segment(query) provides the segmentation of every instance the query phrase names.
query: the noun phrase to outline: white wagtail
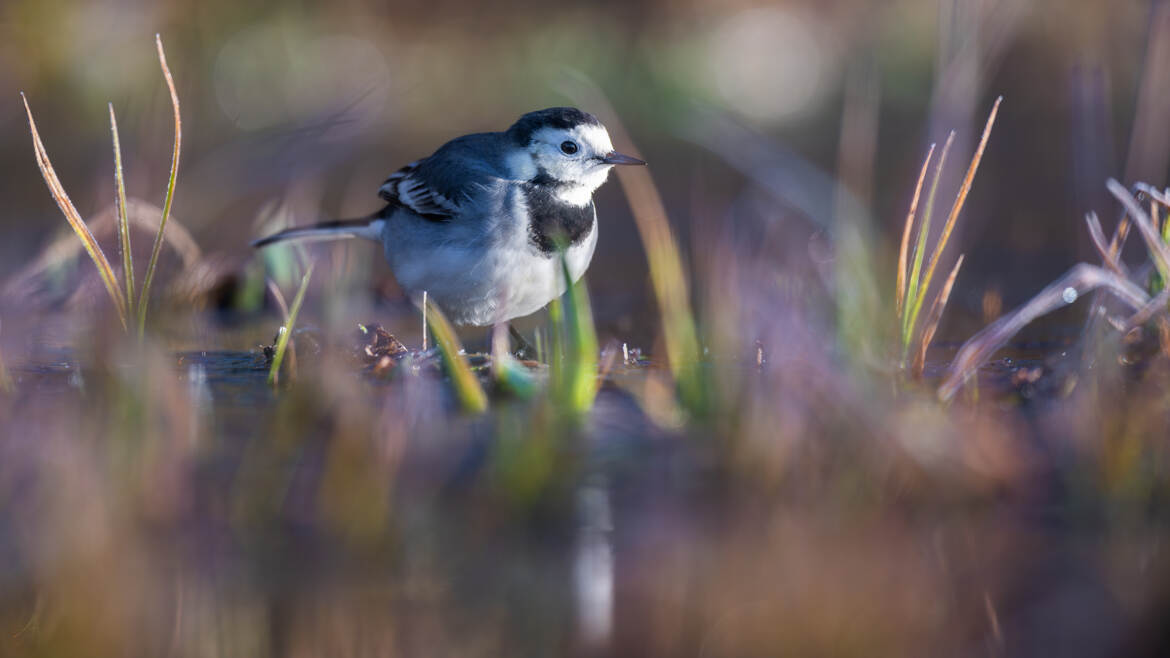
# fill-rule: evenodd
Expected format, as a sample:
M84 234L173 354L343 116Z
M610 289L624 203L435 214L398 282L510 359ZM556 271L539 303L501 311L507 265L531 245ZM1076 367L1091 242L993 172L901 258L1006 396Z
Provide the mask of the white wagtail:
M255 248L287 240L360 237L382 242L386 258L399 284L410 294L428 294L455 323L479 325L501 323L536 312L565 291L558 249L563 246L570 275L575 282L587 269L597 242L596 214L591 195L605 181L613 165L645 165L644 161L614 151L608 132L595 116L574 108L556 107L524 114L505 132L469 134L449 141L430 156L407 165L387 178L378 193L389 205L365 219L335 221L287 230L253 242Z

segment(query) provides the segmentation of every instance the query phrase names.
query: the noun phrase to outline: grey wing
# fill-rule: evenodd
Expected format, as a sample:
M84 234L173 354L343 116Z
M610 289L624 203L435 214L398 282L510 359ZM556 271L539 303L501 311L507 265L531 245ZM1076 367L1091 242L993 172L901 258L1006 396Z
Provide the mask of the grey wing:
M446 144L431 156L415 161L392 174L379 188L379 196L391 204L404 207L425 218L435 221L447 221L459 215L462 207L473 200L474 196L493 181L500 178L500 160L495 145L496 133L486 133L461 137Z

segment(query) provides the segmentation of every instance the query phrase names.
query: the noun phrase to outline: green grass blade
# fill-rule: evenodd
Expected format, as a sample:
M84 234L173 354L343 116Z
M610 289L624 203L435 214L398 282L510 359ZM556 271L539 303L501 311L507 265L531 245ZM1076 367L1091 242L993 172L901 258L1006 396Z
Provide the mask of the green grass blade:
M128 219L123 166L119 134L113 104L109 103L110 124L113 144L116 192L117 230L119 237L119 245L122 258L124 284L128 315L134 316L134 296L136 288L133 265Z
M471 413L482 413L488 409L487 395L475 374L471 369L452 326L437 306L428 299L426 305L430 330L440 351L446 370L452 381L456 396L464 410Z
M145 324L150 290L158 260L164 240L164 233L171 209L178 170L181 142L181 119L179 102L173 78L168 67L160 36L156 34L156 43L160 64L170 95L174 118L174 141L170 173L160 222L143 282L138 304L138 330L141 337L145 332Z
M547 360L549 367L549 385L555 396L557 392L565 390L566 383L564 339L565 333L564 327L565 323L564 317L563 298L556 298L549 303L547 310L549 318L550 330Z
M903 307L902 326L903 359L908 350L912 336L913 323L910 317L911 309L917 304L920 293L919 283L937 192L944 166L956 133L952 131L945 142L933 176L916 241L911 272L907 286L907 296Z
M288 344L294 328L299 311L303 303L313 270L314 265L310 264L305 273L289 311L285 324L281 328L272 362L267 379L269 385L274 385L278 382L280 368L287 350Z
M598 389L598 358L599 346L586 287L583 279L573 283L569 283L563 296L564 360L562 399L573 414L583 414L592 407ZM571 281L568 265L562 251L561 262L562 274L567 282Z
M1161 232L1164 243L1170 244L1170 213L1168 213L1165 220L1161 222ZM1152 200L1150 205L1151 207L1151 216L1155 226L1159 225L1159 211L1156 203Z
M37 163L43 177L59 207L98 270L103 283L114 305L124 329L127 328L126 300L117 283L115 275L106 256L65 191L51 163L37 129L26 97L21 93L28 118Z
M492 373L498 385L518 397L524 399L532 397L538 390L538 384L536 380L526 367L517 361L509 351L509 336L505 324L498 324L493 328L492 339Z

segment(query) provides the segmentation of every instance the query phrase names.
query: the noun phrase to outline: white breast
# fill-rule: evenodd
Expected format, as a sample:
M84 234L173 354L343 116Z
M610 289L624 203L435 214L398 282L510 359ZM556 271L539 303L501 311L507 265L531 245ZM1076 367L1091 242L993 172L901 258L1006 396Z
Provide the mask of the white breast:
M542 254L530 240L521 194L510 194L505 204L512 210L474 221L469 218L458 218L446 223L436 223L414 218L392 218L387 222L384 237L386 256L400 285L409 292L419 294L425 290L453 322L460 324L488 325L532 314L563 293L566 289L559 256ZM584 274L592 258L597 242L597 223L595 219L585 239L567 249L566 260L571 278L575 282Z

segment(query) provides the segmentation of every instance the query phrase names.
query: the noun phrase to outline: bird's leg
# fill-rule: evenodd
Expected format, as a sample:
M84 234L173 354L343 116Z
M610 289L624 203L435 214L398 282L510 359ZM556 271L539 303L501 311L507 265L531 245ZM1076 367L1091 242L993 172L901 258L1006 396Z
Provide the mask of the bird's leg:
M535 359L536 355L535 351L525 338L519 333L513 325L508 325L510 335L517 344L517 348L514 353L516 357L522 360L528 360Z

